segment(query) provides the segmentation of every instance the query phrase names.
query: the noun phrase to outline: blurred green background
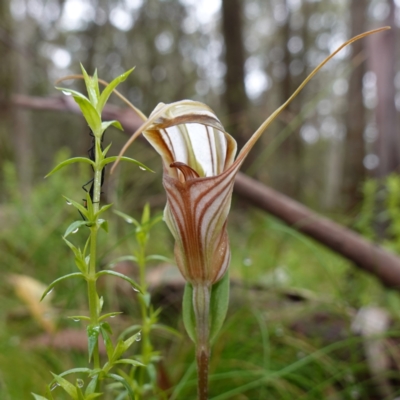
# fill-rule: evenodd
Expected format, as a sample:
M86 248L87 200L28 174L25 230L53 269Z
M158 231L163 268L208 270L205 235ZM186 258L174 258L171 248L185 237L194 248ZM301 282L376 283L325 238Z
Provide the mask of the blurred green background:
M241 147L266 117L282 103L319 62L349 37L383 25L391 25L393 30L362 40L332 59L265 134L241 171L395 252L400 252L400 138L398 130L400 103L399 32L400 1L394 0L3 0L0 4L0 267L0 399L29 399L31 392L42 393L51 376L73 366L86 366L84 325L65 318L87 308L84 286L70 280L55 288L46 318L57 327L53 346L43 321L34 317L19 294L14 274L30 276L46 284L66 273L75 271L72 255L61 238L69 224L80 217L64 200L63 194L80 202L84 195L81 186L91 178L91 168L69 166L46 180L42 179L56 163L72 156L85 156L90 145L89 129L54 87L56 79L80 72L80 61L90 74L97 68L100 77L108 81L135 65L136 69L119 89L136 106L148 115L157 105L187 98L208 103ZM350 262L234 196L229 224L232 252L232 298L227 320L213 348L210 399L394 399L400 395L399 292L384 288L377 279L357 269ZM155 279L153 302L164 309L161 320L181 331L184 338L153 337L163 358L159 373L171 399L194 399L196 387L192 345L184 332L180 316L181 283L173 274L166 285ZM161 213L166 200L161 186L161 160L145 142L137 141L128 153L154 170L153 174L122 164L114 175L106 174L103 199L119 210L138 218L146 201L155 213ZM131 227L109 211L110 233L101 235L99 263L104 268L117 257L131 253L135 246ZM100 286L108 310L124 310L123 317L112 320L116 332L140 320L134 295L112 281ZM159 223L152 233L150 252L173 258L173 241L165 226ZM104 144L113 143L109 154L117 154L130 133L109 129ZM86 237L81 231L73 239L82 244ZM64 83L82 91L82 82ZM135 265L123 265L131 275L135 274ZM116 97L111 101L120 108L124 106ZM164 267L154 263L149 270Z

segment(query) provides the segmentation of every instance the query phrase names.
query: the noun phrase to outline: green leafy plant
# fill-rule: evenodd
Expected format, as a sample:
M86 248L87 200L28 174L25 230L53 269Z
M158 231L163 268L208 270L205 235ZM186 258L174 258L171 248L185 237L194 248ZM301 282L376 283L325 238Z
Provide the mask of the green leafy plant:
M135 395L131 385L122 373L117 373L113 371L122 365L128 364L134 368L145 365L136 359L124 358L124 354L140 337L140 332L136 332L125 339L121 339L114 345L111 339L112 330L107 320L120 312L102 313L104 301L97 291L97 280L103 275L118 277L128 282L136 292L141 293L141 286L129 277L111 269L99 270L96 264L97 250L97 240L100 228L108 233L108 221L102 217L112 204L100 206L100 199L103 171L106 166L115 161L117 157L106 157L111 144L103 150L102 145L103 136L106 129L111 126L122 129L121 124L117 121L111 121L103 122L101 118L102 111L109 97L115 88L128 77L132 70L126 72L115 79L100 93L97 72L91 78L82 66L82 72L89 97L71 89L59 88L65 95L71 95L79 106L94 138L92 157L79 157L71 158L58 164L47 176L51 175L63 168L74 163L83 163L88 164L92 167L94 176L92 189L86 193L86 197L84 205L65 196L67 202L78 210L83 219L72 222L66 230L63 236L63 240L72 251L78 272L71 273L58 278L49 285L43 294L42 299L52 291L55 286L67 280L76 278L84 280L87 285L89 315L75 315L70 318L87 322L88 352L88 360L93 363L92 368L74 368L57 375L53 374L54 379L48 386L45 397L34 394L35 399L53 399L53 390L60 386L74 400L90 400L101 396L102 380L112 380L125 387L129 397L133 399ZM89 229L89 236L83 247L77 246L69 238L80 229ZM66 376L77 373L87 375L88 383L84 390L85 382L78 378L74 384L65 379ZM102 366L99 354L99 340L101 336L106 346L107 360ZM126 157L122 158L146 170L149 170L145 165L131 158Z

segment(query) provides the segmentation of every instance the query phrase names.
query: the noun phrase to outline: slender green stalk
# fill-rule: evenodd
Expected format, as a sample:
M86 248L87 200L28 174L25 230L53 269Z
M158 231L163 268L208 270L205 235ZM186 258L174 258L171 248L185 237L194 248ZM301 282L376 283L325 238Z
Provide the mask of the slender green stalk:
M208 400L208 375L210 352L209 336L210 334L209 323L210 301L211 293L209 285L201 285L193 285L193 304L196 320L196 357L198 372L198 400Z
M99 315L98 298L96 283L96 266L97 244L97 237L99 228L96 217L96 222L90 229L90 250L89 275L87 283L88 291L89 308L90 316L90 326L98 326ZM101 157L96 150L100 147L100 139L96 138L95 152L96 164L94 168L93 199L93 209L95 214L99 209L100 198L101 192L101 169L97 167L100 157ZM93 356L94 368L100 368L100 358L99 356L98 341L93 351Z

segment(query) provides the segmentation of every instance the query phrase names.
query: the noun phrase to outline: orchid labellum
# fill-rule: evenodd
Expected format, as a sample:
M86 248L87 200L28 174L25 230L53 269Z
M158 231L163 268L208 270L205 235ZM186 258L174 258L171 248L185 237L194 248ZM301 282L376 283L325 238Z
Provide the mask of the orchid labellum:
M213 111L206 105L198 102L186 100L170 104L159 104L152 113L149 118L131 138L121 152L122 153L141 132L161 156L163 164L163 182L167 195L167 203L164 216L166 222L175 239L175 255L178 267L188 283L184 301L184 321L189 334L196 344L199 375L199 399L207 399L207 374L210 340L220 328L226 312L228 291L228 280L223 278L229 266L230 256L229 242L226 227L235 177L243 161L263 132L284 108L289 104L316 73L336 54L344 47L363 37L390 28L386 27L364 33L349 40L323 61L305 80L288 100L269 117L253 135L235 159L236 151L236 142L225 130Z

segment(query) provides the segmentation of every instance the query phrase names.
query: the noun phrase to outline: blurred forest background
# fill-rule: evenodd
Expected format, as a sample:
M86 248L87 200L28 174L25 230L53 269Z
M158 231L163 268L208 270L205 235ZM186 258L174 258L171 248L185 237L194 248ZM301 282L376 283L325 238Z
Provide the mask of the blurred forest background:
M73 261L61 237L69 223L79 217L65 205L62 194L79 201L84 193L80 187L92 177L90 169L68 167L56 176L42 180L56 163L70 156L86 156L91 141L87 127L69 100L54 88L56 79L80 72L80 62L90 74L97 68L100 77L108 81L135 65L135 70L119 90L148 116L159 102L167 103L186 98L204 102L212 108L241 147L268 115L284 102L314 67L348 38L368 30L389 24L393 29L359 41L336 56L315 78L263 136L242 168L244 173L350 228L393 252L400 252L400 137L399 130L400 92L400 0L2 0L0 4L0 268L3 274L0 284L0 391L2 399L26 399L31 391L39 392L50 379L49 370L56 372L83 361L79 346L74 342L58 353L44 349L46 325L29 317L10 273L28 275L46 283L73 269ZM393 399L400 395L400 300L395 290L385 288L376 278L359 270L346 259L281 223L278 219L250 207L243 199L235 198L229 223L233 252L232 275L236 282L230 315L218 341L211 370L215 377L213 399ZM105 175L104 200L127 214L138 216L147 201L156 214L166 204L161 184L161 159L145 143L138 140L128 153L157 172L152 174L124 165L113 176ZM84 287L68 282L56 292L53 303L57 332L68 332L77 326L65 319L70 309L85 308ZM169 374L167 388L181 383L191 359L191 343L160 339ZM135 247L124 240L130 229L111 214L114 228L103 239L103 252L99 261L104 265ZM110 118L117 113L133 130L122 133L111 128L104 140L113 143L110 154L117 154L140 121L115 96L108 110ZM114 284L103 289L111 305L135 316L134 299L124 297ZM153 245L156 251L172 258L172 239L161 224L154 234ZM189 380L179 388L171 398L191 398L195 384ZM175 309L165 317L172 325L183 328ZM82 90L83 83L67 81L66 85ZM368 335L372 333L381 335L373 341ZM234 328L239 322L244 328L240 332Z

